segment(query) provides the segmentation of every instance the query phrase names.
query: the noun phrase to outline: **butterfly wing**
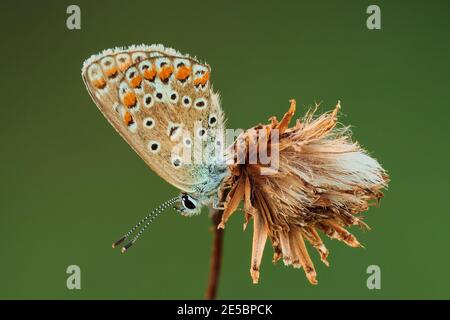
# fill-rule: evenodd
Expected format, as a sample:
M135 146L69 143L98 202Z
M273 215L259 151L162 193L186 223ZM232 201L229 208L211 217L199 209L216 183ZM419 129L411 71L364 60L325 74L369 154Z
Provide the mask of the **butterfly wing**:
M107 50L88 59L82 69L82 77L92 98L105 117L150 168L169 183L186 192L195 193L209 185L211 166L215 166L217 149L223 139L224 121L218 95L212 91L210 80L210 67L188 56L160 45L131 47L124 49Z

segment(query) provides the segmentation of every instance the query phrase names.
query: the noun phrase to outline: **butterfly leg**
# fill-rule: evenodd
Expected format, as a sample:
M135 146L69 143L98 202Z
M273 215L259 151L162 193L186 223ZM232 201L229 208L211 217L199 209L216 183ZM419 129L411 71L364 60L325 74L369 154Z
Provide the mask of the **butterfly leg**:
M213 198L213 209L220 210L225 210L224 203L225 202L220 202L218 196L219 195L215 195Z

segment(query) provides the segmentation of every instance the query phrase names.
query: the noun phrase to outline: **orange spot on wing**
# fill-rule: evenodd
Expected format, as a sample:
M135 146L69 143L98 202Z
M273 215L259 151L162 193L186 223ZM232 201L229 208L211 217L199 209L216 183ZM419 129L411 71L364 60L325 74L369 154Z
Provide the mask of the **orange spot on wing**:
M176 73L176 78L179 80L184 80L188 78L190 74L191 70L191 68L186 66L181 66L178 70L177 75Z
M136 96L133 92L130 92L126 93L123 99L123 101L125 105L127 108L131 108L135 106L137 102L137 100Z
M194 85L196 86L200 85L204 86L207 82L209 79L209 72L205 72L202 77L200 77L194 80Z
M99 89L101 89L105 88L106 84L106 80L104 78L100 78L93 81L93 85Z
M130 81L131 87L135 88L140 86L140 85L142 81L142 77L139 75L138 75L135 77Z
M124 121L127 126L129 126L134 123L133 117L132 117L131 113L127 111L126 113L125 111L124 117Z
M105 71L106 76L109 78L115 77L117 75L118 71L116 67L113 67Z
M162 80L160 81L165 81L172 75L173 71L173 66L166 66L162 67L159 73L159 78Z
M144 72L144 78L148 80L153 81L155 79L157 72L155 68L156 67L152 67L152 69L146 69Z

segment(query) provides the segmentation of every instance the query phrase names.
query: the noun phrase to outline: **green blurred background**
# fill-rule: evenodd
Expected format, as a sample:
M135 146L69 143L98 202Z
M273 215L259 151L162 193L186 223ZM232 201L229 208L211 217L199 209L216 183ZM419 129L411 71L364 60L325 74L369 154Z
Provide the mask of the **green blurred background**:
M315 251L310 250L318 272L319 286L310 286L302 271L271 263L272 249L267 245L262 265L260 285L252 285L249 273L252 231L242 232L243 215L235 215L227 225L219 298L291 299L342 298L371 299L450 298L449 211L449 137L450 1L169 1L143 1L2 1L0 5L1 58L0 195L0 298L113 299L203 298L208 274L211 239L208 214L186 219L171 210L156 221L135 248L125 255L111 249L111 243L151 209L178 192L154 174L108 124L89 97L80 77L80 68L85 58L106 48L144 43L162 43L205 60L212 66L214 87L220 91L229 126L235 128L247 128L274 115L281 116L287 110L289 98L297 98L300 114L316 101L323 101L321 111L329 110L339 98L343 107L342 123L353 125L354 135L389 171L392 181L380 208L371 208L366 216L372 232L353 230L366 249L352 249L336 241L325 239L330 251L330 269L321 264ZM366 29L366 9L371 3L381 6L382 30ZM77 3L81 8L82 30L66 29L66 7ZM67 290L66 285L66 267L72 264L81 266L81 290ZM382 290L368 290L366 268L371 264L380 265L382 273Z

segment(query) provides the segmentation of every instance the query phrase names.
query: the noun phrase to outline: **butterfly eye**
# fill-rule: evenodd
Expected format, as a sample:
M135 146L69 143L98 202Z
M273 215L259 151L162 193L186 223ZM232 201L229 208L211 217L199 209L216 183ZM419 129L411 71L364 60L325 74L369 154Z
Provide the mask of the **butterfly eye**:
M151 95L152 94L146 94L143 99L144 103L144 106L148 108L152 107L153 105L153 99Z
M208 124L212 127L214 127L217 123L217 117L214 115L210 115L208 119Z
M199 98L195 100L194 104L196 109L201 110L205 109L207 106L207 104L206 99L202 98Z
M182 198L182 203L185 208L189 210L193 210L197 208L197 207L193 200L190 196L186 195L183 195Z
M153 128L155 126L155 122L153 118L148 117L143 120L143 123L144 127L148 128L149 129Z
M191 105L191 98L188 96L183 96L182 101L183 106L187 108L189 108Z
M150 152L155 153L155 154L159 152L160 148L160 143L157 141L151 141L148 143L148 147L150 151Z

